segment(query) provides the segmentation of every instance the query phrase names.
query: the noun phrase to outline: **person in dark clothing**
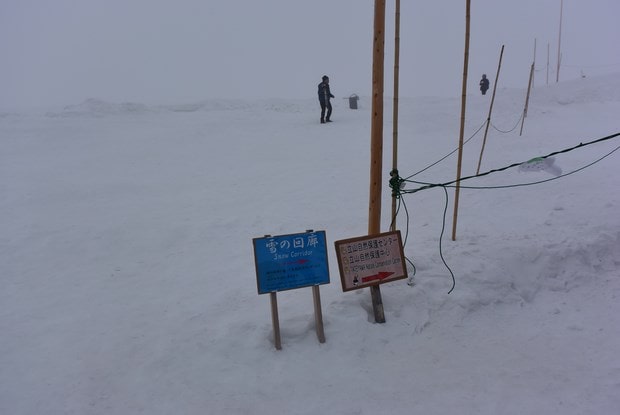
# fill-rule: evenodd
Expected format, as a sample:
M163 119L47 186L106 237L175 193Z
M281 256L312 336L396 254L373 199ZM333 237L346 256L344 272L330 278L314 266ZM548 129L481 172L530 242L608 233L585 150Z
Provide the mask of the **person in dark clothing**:
M322 123L331 122L330 118L332 113L332 107L330 102L330 98L334 98L334 95L331 94L329 84L329 80L328 76L323 76L322 81L318 86L318 98L320 103L321 109L321 115L320 122Z
M489 89L489 81L486 76L486 74L484 74L483 73L482 78L479 83L482 95L485 95L487 90Z

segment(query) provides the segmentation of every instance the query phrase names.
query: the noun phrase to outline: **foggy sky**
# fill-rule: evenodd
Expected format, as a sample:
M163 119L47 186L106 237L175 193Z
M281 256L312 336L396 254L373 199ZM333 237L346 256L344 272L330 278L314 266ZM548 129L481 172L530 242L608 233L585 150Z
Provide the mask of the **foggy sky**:
M182 103L217 98L313 98L322 74L330 75L333 93L340 99L351 94L370 95L371 87L374 0L16 0L0 0L0 108L12 108L30 106L76 104L87 98L98 98L115 102L140 102L152 104ZM526 87L537 41L535 85L545 85L548 43L550 50L550 82L555 82L560 11L560 0L472 0L468 88L473 92L482 72L494 80L501 44L505 45L504 59L499 82L500 87ZM465 0L401 0L401 31L400 96L461 96L465 25ZM620 0L564 0L561 80L577 78L583 72L587 76L620 71ZM385 69L386 95L392 95L394 28L393 0L387 0Z

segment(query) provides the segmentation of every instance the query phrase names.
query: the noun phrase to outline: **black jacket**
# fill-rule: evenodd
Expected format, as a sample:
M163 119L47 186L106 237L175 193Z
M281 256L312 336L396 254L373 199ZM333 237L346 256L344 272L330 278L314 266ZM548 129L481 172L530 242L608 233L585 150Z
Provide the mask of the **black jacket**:
M483 78L482 80L481 78L479 85L480 83L480 88L481 90L485 90L489 89L489 82L488 78Z
M325 82L321 82L318 86L318 95L319 101L324 103L329 102L329 99L335 97L331 94L329 84Z

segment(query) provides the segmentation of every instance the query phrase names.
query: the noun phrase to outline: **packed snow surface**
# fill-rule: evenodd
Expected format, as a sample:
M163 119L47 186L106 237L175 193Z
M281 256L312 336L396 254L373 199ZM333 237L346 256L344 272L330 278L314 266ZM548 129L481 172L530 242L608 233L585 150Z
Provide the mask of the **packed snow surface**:
M529 164L461 182L456 239L451 240L455 190L440 186L402 196L396 226L403 234L411 279L381 285L386 323L375 323L369 289L342 293L334 242L367 234L371 116L369 98L362 96L357 110L348 109L347 92L334 85L334 123L321 125L317 100L209 101L161 106L93 100L44 112L7 112L0 114L0 408L2 414L557 414L617 414L620 407L620 154L618 137L556 155L539 165ZM620 132L620 74L534 87L520 136L525 90L501 89L497 92L481 164L481 173L526 161ZM310 287L277 293L283 350L275 350L269 296L257 294L252 238L301 232L308 229L326 230L331 283L320 287L326 343L317 340ZM398 171L403 178L414 174L458 148L461 98L400 99ZM467 101L462 176L476 174L492 95L471 91ZM388 183L392 162L392 100L386 96L382 230L390 228L391 195ZM446 183L456 178L457 153L410 179L424 183ZM478 189L534 182L538 185ZM408 182L404 191L423 186Z

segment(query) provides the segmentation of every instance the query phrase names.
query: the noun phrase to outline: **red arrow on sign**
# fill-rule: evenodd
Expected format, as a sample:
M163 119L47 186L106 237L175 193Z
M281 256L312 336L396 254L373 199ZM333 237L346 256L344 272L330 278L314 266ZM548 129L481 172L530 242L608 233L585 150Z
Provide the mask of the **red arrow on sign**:
M362 282L365 283L377 280L381 280L385 279L391 275L395 273L393 272L379 272L378 274L365 277L362 278Z

